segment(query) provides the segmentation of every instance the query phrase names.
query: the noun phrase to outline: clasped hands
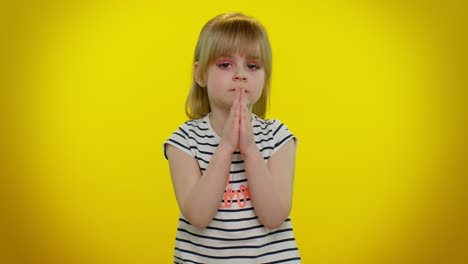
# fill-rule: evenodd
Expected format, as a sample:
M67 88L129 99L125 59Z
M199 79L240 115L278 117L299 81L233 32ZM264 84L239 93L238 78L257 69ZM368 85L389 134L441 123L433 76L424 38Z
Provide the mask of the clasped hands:
M236 88L235 93L235 98L231 107L228 118L225 123L222 133L222 143L228 146L232 154L238 149L241 154L245 155L251 151L257 150L256 143L255 145L253 130L251 121L252 115L247 105L245 98L245 90L242 88Z

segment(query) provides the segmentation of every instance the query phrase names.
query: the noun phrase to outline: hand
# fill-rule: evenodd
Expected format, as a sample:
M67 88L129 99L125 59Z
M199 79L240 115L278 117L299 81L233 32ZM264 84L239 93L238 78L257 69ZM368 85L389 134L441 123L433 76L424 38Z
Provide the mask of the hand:
M235 98L231 107L230 112L228 118L225 123L222 133L222 139L219 145L225 145L231 153L235 152L238 148L239 142L239 135L240 119L241 93L240 89L236 89L235 94Z
M239 109L240 113L239 143L239 148L240 152L244 155L248 153L249 151L258 150L255 143L252 124L251 123L252 114L248 108L245 98L245 90L241 89Z

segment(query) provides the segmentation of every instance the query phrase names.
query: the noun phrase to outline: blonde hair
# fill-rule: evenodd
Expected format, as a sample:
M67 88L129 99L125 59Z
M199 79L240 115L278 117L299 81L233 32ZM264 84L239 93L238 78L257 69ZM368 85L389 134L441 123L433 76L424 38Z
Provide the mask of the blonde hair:
M229 13L216 16L205 24L199 36L194 55L194 63L197 63L199 77L205 80L208 66L219 56L236 52L247 55L261 58L265 74L264 86L260 98L253 106L253 113L264 119L269 101L271 73L272 69L272 59L271 48L265 28L255 18L247 16L241 13ZM211 111L206 87L200 86L196 81L196 76L197 72L193 71L193 75L191 88L186 101L185 112L190 119L197 119L206 115Z

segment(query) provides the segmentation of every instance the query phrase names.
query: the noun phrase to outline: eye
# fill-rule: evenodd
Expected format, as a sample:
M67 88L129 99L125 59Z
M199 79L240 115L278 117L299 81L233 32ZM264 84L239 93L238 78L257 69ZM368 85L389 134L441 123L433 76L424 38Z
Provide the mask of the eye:
M248 69L253 70L257 70L261 68L256 64L251 63L247 65Z
M222 69L229 69L231 66L231 64L227 62L225 62L217 64L218 67Z

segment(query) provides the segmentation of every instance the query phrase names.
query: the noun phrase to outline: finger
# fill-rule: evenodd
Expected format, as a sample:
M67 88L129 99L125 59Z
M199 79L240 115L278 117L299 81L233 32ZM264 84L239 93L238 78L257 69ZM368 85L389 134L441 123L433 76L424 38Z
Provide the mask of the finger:
M241 90L240 102L239 106L240 116L240 125L241 129L243 128L244 118L245 113L243 111L243 99L242 92Z
M237 95L236 100L238 108L241 104L242 102L242 89L238 88L237 91Z
M242 89L241 94L241 99L240 110L242 114L242 120L245 121L246 115L247 113L245 111L246 107L245 100L245 91L246 90Z
M241 94L240 96L240 92L241 93L239 88L236 88L235 95L236 93L235 99L233 104L234 114L234 122L238 124L239 123L240 115L240 107L239 109L240 104L239 102Z
M245 89L242 93L242 102L240 107L241 115L241 126L245 129L248 124L249 124L250 116L250 112L248 108L247 107L245 100Z
M245 90L243 91L242 100L242 110L245 114L245 117L247 121L250 120L250 110L248 109L245 95Z
M238 105L239 99L240 94L239 96L239 94L240 92L238 88L236 88L235 91L235 97L233 101L233 107Z
M233 117L235 113L237 108L238 108L238 91L236 88L235 93L235 97L233 101L232 105L230 109L230 112L229 117Z
M242 101L242 89L238 88L240 89L237 89L237 94L236 101L238 106L241 105Z
M243 88L241 91L241 102L244 106L245 102L245 91Z

